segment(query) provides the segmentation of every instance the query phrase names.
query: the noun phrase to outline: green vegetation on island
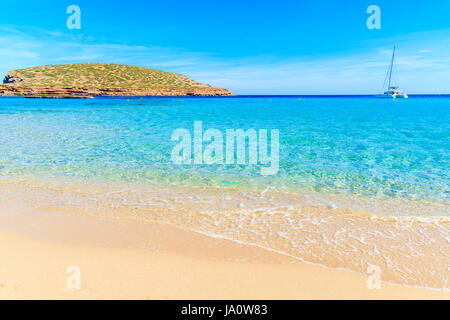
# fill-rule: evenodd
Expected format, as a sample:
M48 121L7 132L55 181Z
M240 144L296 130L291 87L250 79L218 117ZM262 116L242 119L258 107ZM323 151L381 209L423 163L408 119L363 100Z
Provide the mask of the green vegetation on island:
M192 80L185 76L177 74L153 69L121 64L99 63L77 63L79 64L51 65L35 67L10 71L5 78L4 83L15 83L21 86L34 87L83 87L106 88L122 88L139 89L152 88L156 89L177 88L183 89L192 88L204 88L210 86Z
M0 88L0 96L17 96L51 98L85 98L97 96L230 96L231 90L215 87L192 80L183 75L147 68L121 64L99 63L77 63L79 64L51 65L14 70L7 73Z

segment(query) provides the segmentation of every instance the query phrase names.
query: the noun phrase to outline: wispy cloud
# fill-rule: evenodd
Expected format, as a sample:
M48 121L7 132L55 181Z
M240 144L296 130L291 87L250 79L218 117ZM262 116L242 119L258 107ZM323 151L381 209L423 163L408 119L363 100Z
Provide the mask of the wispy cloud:
M236 94L312 94L373 93L380 90L391 52L391 44L398 43L400 47L397 63L402 87L409 93L439 93L450 92L450 43L443 33L434 34L433 37L412 35L403 38L389 39L353 53L337 54L325 57L301 56L282 59L270 56L249 57L236 59L222 58L210 53L190 52L181 48L164 48L160 47L98 42L91 38L37 29L27 30L12 26L0 26L0 74L5 74L8 70L47 64L85 62L103 62L131 64L185 74L196 80L218 86L229 88Z

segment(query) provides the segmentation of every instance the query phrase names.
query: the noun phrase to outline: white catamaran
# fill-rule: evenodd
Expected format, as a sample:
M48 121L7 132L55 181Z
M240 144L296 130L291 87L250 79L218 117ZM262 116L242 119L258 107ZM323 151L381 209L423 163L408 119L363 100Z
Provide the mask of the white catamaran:
M407 94L398 89L400 87L396 86L393 86L391 83L394 65L395 53L396 49L394 45L394 47L391 62L388 69L383 86L383 91L386 87L387 88L385 92L384 93L376 95L377 98L389 98L393 99L400 98L408 98ZM387 87L386 86L387 83Z

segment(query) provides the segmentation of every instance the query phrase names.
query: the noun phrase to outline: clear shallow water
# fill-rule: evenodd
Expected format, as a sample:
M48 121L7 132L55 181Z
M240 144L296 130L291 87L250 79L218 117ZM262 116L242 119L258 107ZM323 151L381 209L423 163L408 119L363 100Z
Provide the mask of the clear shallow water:
M71 100L41 100L14 98L0 98L0 201L29 202L40 208L76 208L89 214L124 216L146 221L165 223L210 235L260 246L309 262L335 268L341 268L365 274L369 265L380 266L383 281L448 290L450 246L449 164L450 146L450 98L413 98L395 101L366 98L233 97L229 98L167 98ZM202 121L204 129L217 128L224 134L226 129L278 129L280 134L280 169L276 176L260 176L260 166L224 165L174 165L170 154L177 142L171 141L172 131L182 127L193 133L194 121Z
M450 199L450 97L418 97L395 101L370 98L259 97L205 98L165 98L101 98L93 100L48 100L13 98L0 98L0 177L40 176L62 178L66 177L106 181L205 186L229 186L246 189L264 189L269 186L273 189L380 199L424 200L445 203ZM280 169L276 176L261 176L259 165L175 165L171 159L171 151L177 142L171 141L171 133L178 128L186 128L193 134L193 121L203 121L203 129L216 128L224 134L226 129L278 129L280 133Z

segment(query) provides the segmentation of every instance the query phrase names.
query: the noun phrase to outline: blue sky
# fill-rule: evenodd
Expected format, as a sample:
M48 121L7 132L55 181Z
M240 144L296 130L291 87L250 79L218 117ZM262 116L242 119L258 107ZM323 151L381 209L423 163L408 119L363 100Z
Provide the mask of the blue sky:
M398 66L400 86L408 93L450 93L450 0L411 1L395 0L363 0L269 1L263 0L229 1L134 1L50 0L44 1L14 0L0 2L0 76L13 69L39 65L81 62L106 62L131 64L184 74L196 80L217 86L229 88L236 94L356 94L375 93L380 91L393 45L398 45ZM67 7L74 4L81 8L81 30L70 30L66 28ZM369 15L365 12L369 5L378 5L381 10L381 30L369 30L365 24Z

